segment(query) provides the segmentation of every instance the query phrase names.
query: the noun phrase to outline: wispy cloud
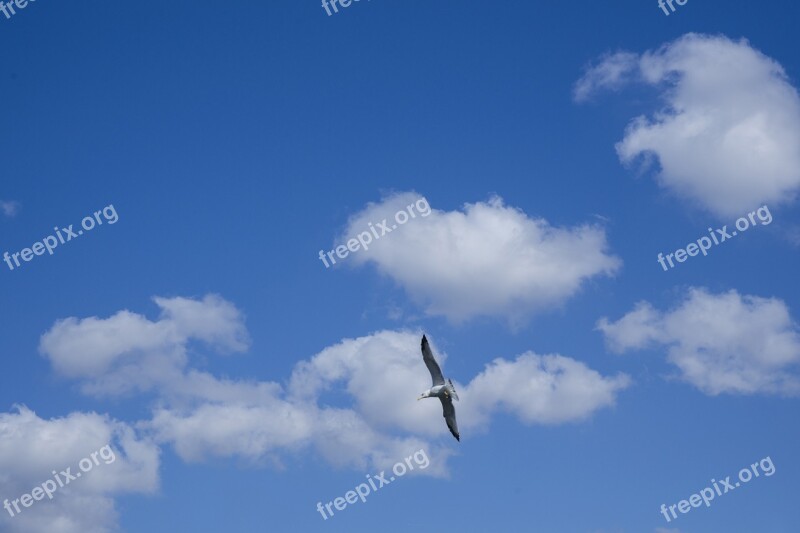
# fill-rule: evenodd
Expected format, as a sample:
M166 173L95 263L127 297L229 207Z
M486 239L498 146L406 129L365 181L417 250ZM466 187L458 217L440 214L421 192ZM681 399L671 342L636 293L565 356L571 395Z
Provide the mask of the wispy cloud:
M0 200L0 210L5 216L10 218L16 216L20 210L21 206L18 202L12 201Z
M587 69L586 74L575 84L573 95L577 102L584 102L600 89L619 90L637 73L639 58L637 54L626 52L619 52L612 54L607 54L595 65Z

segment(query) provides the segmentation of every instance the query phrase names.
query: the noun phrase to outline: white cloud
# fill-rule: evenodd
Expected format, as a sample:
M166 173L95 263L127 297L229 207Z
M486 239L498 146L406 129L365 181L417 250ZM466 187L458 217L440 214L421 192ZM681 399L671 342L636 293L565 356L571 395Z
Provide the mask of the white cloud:
M673 42L641 55L635 67L630 53L619 53L607 57L597 66L590 69L575 86L576 99L584 100L597 88L621 86L623 82L633 79L661 88L666 106L649 118L641 116L632 121L617 149L620 159L627 164L639 156L657 155L661 165L658 181L662 187L722 217L739 216L764 203L774 206L793 201L800 186L800 96L789 82L781 65L752 47L746 40L733 41L723 36L687 34Z
M217 456L221 457L237 455L253 461L260 461L274 451L301 443L311 436L314 420L304 411L276 398L272 398L261 405L249 405L238 403L202 403L190 410L160 408L155 412L152 420L146 426L154 429L160 441L173 443L178 454L186 461L200 461L207 457Z
M573 94L576 101L581 102L586 101L598 88L616 90L625 85L638 67L638 58L637 54L625 52L605 55L598 64L588 69L584 76L576 83Z
M162 309L161 321L169 323L179 339L185 339L194 338L213 346L223 353L245 351L249 346L250 340L243 322L243 317L235 306L216 295L208 295L201 301L181 297L169 298L154 298L155 303Z
M147 390L179 379L187 362L186 346L190 339L203 341L219 351L226 352L246 350L249 342L242 318L234 306L217 296L208 294L202 301L179 298L155 298L155 303L162 309L159 320L151 321L141 315L124 310L107 319L92 317L82 319L70 318L59 321L41 337L40 350L51 362L56 371L67 377L87 379L83 387L84 392L99 395L110 395Z
M606 334L606 341L612 351L619 353L633 349L641 350L649 346L656 340L662 339L660 315L648 302L640 302L635 305L634 309L612 325L605 317L598 322L598 327Z
M256 463L282 464L284 457L312 449L330 463L338 467L383 468L423 447L432 460L425 475L444 475L451 448L430 439L437 438L451 444L438 400L416 401L417 395L431 386L429 375L420 355L420 333L385 331L354 339L346 339L297 364L285 388L278 383L225 380L191 369L183 350L192 338L181 332L225 331L224 339L236 338L244 332L230 323L242 320L240 314L217 314L210 324L204 309L196 309L180 327L171 324L175 317L167 313L155 322L129 312L117 313L109 318L71 319L57 322L42 338L42 352L61 374L84 379L84 391L93 392L97 383L109 384L109 376L139 378L146 373L139 367L163 359L171 370L169 380L152 378L147 384L160 398L152 420L140 423L140 428L150 431L157 442L171 444L185 461L201 461L210 457L237 457ZM495 412L504 411L517 416L524 423L558 423L582 420L599 409L613 405L616 393L628 384L627 376L604 377L579 362L559 355L540 356L527 352L513 361L497 359L465 387L457 383L463 401L458 405L460 429L473 434L487 429ZM128 353L124 375L113 361ZM105 393L126 393L131 387L105 387ZM220 307L220 301L206 299L196 305ZM141 332L155 333L148 344L143 344ZM438 352L440 363L445 364L448 355ZM82 355L102 364L86 364Z
M715 295L703 288L691 288L683 302L673 310L660 312L647 302L640 302L635 309L616 322L611 322L604 318L598 322L598 327L605 335L610 348L617 352L654 346L666 347L668 360L678 368L682 379L710 395L725 393L752 394L759 393L793 395L800 393L800 376L797 371L800 363L800 335L797 324L792 319L785 303L779 299L742 295L733 290Z
M97 456L99 464L55 492L51 501L46 496L28 509L17 503L22 512L12 517L5 509L0 514L0 529L13 532L100 533L115 530L116 512L113 497L125 493L153 493L158 487L159 450L156 445L138 436L132 428L125 424L94 413L73 413L65 417L46 420L24 407L19 407L16 412L0 413L0 499L8 499L13 511L13 501L53 478L53 469L64 480L60 473L70 467L72 476L80 471L77 463L108 444L114 453L113 458L106 452Z
M11 218L17 215L21 206L18 202L14 201L8 201L0 200L0 211L2 211L5 216Z
M570 228L554 227L542 218L531 218L519 210L505 205L499 197L487 201L464 205L463 211L446 211L432 210L428 216L414 218L373 242L366 251L360 249L343 260L356 265L371 263L402 286L416 302L424 306L428 315L440 315L457 322L480 316L502 316L517 324L533 313L561 304L579 290L583 283L596 276L612 275L620 268L621 260L608 254L605 231L598 225L584 225ZM385 219L391 227L396 213L420 198L414 193L401 193L385 198L381 203L372 203L351 218L339 242L343 242Z
M554 424L585 419L601 408L613 406L618 392L629 385L630 378L623 374L612 377L604 377L581 362L559 355L539 355L529 352L517 357L513 362L503 359L496 359L480 374L474 378L467 388L465 404L471 407L469 413L476 420L485 419L499 409L515 415L524 423Z

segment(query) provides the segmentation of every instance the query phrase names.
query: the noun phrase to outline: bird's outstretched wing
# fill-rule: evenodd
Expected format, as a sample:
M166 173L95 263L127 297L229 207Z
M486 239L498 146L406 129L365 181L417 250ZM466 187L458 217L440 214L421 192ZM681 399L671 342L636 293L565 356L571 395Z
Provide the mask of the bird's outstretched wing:
M460 442L460 437L457 425L455 409L452 400L449 396L439 396L443 407L443 415L446 421L448 427L453 436Z
M433 386L444 385L445 383L441 370L431 351L428 341L425 335L423 335L421 343L421 348L424 361L432 377Z
M460 399L458 395L452 382L452 380L448 379L448 383L450 388L450 394L455 400L460 401Z

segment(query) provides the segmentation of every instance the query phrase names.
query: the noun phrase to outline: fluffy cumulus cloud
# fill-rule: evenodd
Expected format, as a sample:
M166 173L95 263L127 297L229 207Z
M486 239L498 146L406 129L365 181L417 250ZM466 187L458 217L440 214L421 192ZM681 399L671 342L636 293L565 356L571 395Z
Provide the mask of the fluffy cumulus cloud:
M59 321L41 337L40 350L49 359L56 371L69 378L84 378L83 392L101 395L108 395L147 390L179 379L187 362L186 349L190 340L202 341L224 353L245 350L248 345L248 338L238 310L228 302L215 295L208 295L201 301L183 298L156 298L155 302L161 309L160 320L152 321L141 315L124 310L106 319L90 317L84 319L70 318Z
M465 205L462 210L444 211L433 209L415 193L399 193L367 206L351 218L338 243L370 233L371 228L384 224L389 231L382 235L383 229L375 231L380 237L345 258L344 262L356 265L372 264L403 287L415 301L424 306L428 315L440 315L456 322L479 316L502 316L517 324L534 312L562 304L588 280L598 276L613 275L621 265L620 260L608 253L606 235L602 227L588 224L572 227L557 227L540 218L531 218L519 209L506 206L500 198ZM405 217L396 213L414 211L416 216L401 224Z
M630 379L623 374L607 378L578 361L559 355L538 355L528 352L511 361L497 358L469 383L467 405L472 407L473 421L486 421L494 411L500 410L513 414L525 423L553 424L584 419L594 413L597 409L614 405L618 391L628 386Z
M149 440L140 436L128 425L94 413L73 413L62 418L42 419L27 407L18 407L16 411L0 414L0 499L7 499L11 510L3 509L0 513L0 530L12 532L99 533L115 530L117 517L113 497L126 493L152 493L158 489L159 448ZM27 507L18 499L49 481L47 487L52 497L39 493L40 500ZM60 474L68 469L75 478L66 484L67 476ZM91 459L94 452L96 461L79 466L82 459ZM55 470L58 479L51 473Z
M639 116L631 122L622 141L617 144L617 151L623 163L630 163L639 156L657 156L661 168L657 178L662 187L724 218L739 216L764 203L775 205L793 201L800 186L800 98L779 63L753 48L746 40L734 41L723 36L689 34L641 56L623 52L606 56L577 82L574 93L577 100L586 100L597 88L617 89L633 80L660 88L666 105L649 117Z
M306 451L317 453L334 466L382 469L423 447L432 461L426 475L444 475L451 445L438 400L416 401L417 395L432 385L420 354L420 333L404 331L383 331L359 338L346 339L297 364L287 383L224 380L192 368L184 345L193 339L210 341L215 348L242 348L235 340L246 334L240 313L208 313L196 307L190 314L174 311L193 307L186 301L156 299L159 306L166 311L155 321L123 311L108 318L70 319L59 321L42 337L41 350L59 373L79 379L89 393L110 382L108 376L135 378L138 387L154 392L159 400L151 419L138 424L157 442L171 445L186 461L200 461L212 457L236 457L256 463L281 465L287 457ZM577 361L563 356L526 353L513 360L497 359L467 384L456 383L463 401L458 404L460 430L474 434L488 428L493 414L500 411L510 413L526 424L538 423L549 424L582 420L598 410L614 404L617 393L629 383L625 375L605 377ZM161 358L169 362L170 380L146 373L144 367ZM212 310L232 305L215 297L193 302ZM102 387L105 394L126 394L130 387ZM144 342L140 332L161 332ZM124 374L120 373L119 358L124 358ZM437 352L443 365L447 354Z
M710 395L717 395L723 393L796 395L800 393L800 332L785 303L779 299L742 295L735 291L714 294L703 288L691 288L683 301L675 308L662 313L647 302L641 302L630 312L614 323L605 318L599 321L598 328L605 334L609 347L616 352L658 347L666 348L668 360L678 368L682 379Z

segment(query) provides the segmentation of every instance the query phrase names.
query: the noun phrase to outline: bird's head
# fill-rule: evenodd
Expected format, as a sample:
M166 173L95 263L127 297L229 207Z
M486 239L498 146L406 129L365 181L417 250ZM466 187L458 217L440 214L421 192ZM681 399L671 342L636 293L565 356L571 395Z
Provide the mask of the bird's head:
M424 391L417 399L418 401L424 398L426 398L430 397L430 391Z

